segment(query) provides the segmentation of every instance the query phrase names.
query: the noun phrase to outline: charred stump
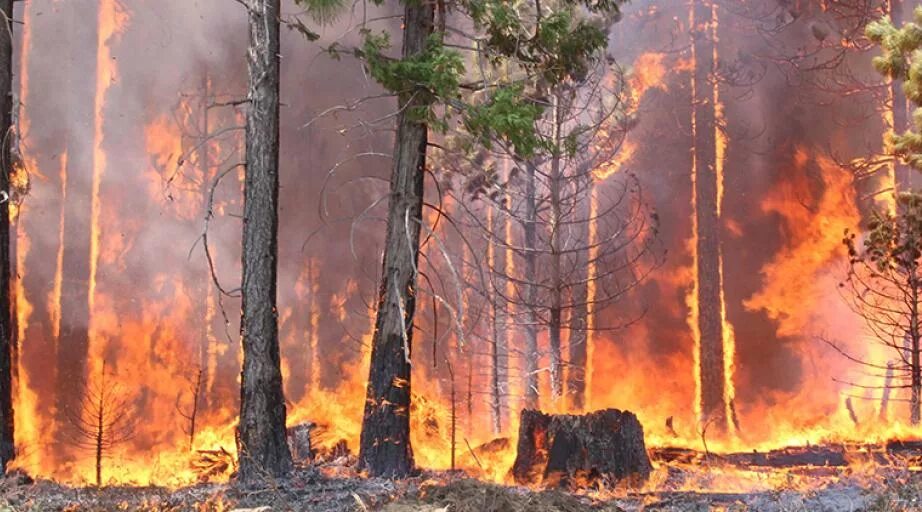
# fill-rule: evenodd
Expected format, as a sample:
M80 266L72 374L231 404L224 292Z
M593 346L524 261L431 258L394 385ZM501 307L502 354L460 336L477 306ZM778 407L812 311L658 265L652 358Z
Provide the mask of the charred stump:
M310 463L313 459L315 454L313 450L311 437L316 425L309 422L295 425L287 428L286 432L289 448L294 462L305 463Z
M642 425L633 413L614 409L607 409L583 415L548 415L535 410L523 410L521 414L517 455L512 471L517 483L540 483L553 486L566 486L573 480L591 482L600 478L604 478L633 485L646 481L653 469L645 447Z

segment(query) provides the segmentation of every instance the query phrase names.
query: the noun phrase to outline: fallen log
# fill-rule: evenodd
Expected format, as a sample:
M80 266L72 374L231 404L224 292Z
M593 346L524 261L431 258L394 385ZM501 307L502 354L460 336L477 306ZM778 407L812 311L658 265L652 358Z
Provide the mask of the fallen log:
M885 443L871 444L834 444L788 447L766 451L719 453L707 453L693 449L681 447L656 447L649 450L651 460L658 463L711 464L719 464L742 467L770 467L774 468L817 467L844 467L857 462L871 462L881 464L891 464L895 461L902 461L922 459L922 440L891 440Z
M889 453L899 454L903 453L922 454L922 440L912 439L910 440L890 440L885 445L885 450Z
M520 417L520 425L516 459L512 469L513 478L520 484L539 483L548 486L565 486L572 482L589 483L602 478L615 482L631 485L641 484L649 478L652 467L645 448L642 426L634 414L614 409L606 409L581 416L573 415L548 415L535 410L523 410Z
M789 447L762 452L756 451L719 454L702 452L686 448L676 447L651 448L649 452L652 461L668 463L673 462L691 464L702 464L706 463L727 465L743 467L764 467L781 468L807 466L812 467L840 467L848 465L846 448L841 445L828 445L824 446Z

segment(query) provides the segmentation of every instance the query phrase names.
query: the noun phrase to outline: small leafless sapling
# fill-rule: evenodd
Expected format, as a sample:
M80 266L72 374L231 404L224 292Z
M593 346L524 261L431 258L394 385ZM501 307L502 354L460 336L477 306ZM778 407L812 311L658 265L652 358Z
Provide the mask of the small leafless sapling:
M65 411L71 425L72 442L77 447L93 451L95 457L96 485L102 485L102 459L109 455L114 447L131 439L134 435L137 422L130 395L108 374L104 362L97 377L84 385L78 409Z
M176 409L180 416L184 418L188 423L188 427L183 430L188 435L189 447L189 452L193 451L196 432L196 426L197 418L200 406L200 401L203 379L203 371L199 367L194 378L189 380L189 389L191 396L191 402L188 409L184 409L181 404L183 393L177 394Z

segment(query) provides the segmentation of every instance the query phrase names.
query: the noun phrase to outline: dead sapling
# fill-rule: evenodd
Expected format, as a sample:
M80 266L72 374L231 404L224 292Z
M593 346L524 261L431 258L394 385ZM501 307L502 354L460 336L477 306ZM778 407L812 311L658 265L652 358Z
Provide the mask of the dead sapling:
M200 402L203 380L203 372L201 368L198 368L194 378L189 380L189 391L191 395L191 402L188 409L183 408L181 404L183 399L184 393L178 393L175 406L178 414L188 422L188 427L184 427L184 431L188 436L188 448L191 453L194 448L196 430L197 418L200 406Z
M103 459L110 455L115 447L128 441L134 437L137 421L131 397L107 371L105 361L96 378L88 382L84 386L78 408L65 411L72 428L70 434L72 443L76 446L93 452L95 459L95 477L97 486L101 485L102 479Z

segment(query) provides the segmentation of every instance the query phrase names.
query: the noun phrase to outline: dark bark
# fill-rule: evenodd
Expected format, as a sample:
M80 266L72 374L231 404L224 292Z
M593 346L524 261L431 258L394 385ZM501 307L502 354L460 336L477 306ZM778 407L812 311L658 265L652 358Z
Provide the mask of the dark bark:
M525 216L523 224L524 238L524 253L525 269L522 278L524 282L525 312L525 345L523 355L525 359L524 392L524 409L536 409L538 405L538 341L537 288L537 259L536 246L537 242L536 169L530 164L526 164Z
M697 287L700 393L699 400L701 415L700 420L712 433L725 431L727 426L725 392L726 388L721 303L720 230L716 144L717 119L715 110L717 99L713 81L716 68L714 35L711 31L715 22L711 4L697 1L694 8L695 26L702 31L694 41L695 66L693 87L694 125L694 186L696 227Z
M663 448L654 448L650 450L650 457L655 461L662 463L678 462L688 464L719 464L742 467L764 467L785 468L807 466L819 466L840 467L848 465L848 460L846 447L841 445L792 447L762 452L755 451L723 454L709 454L686 448L667 447Z
M246 172L244 189L242 307L241 332L243 347L243 362L238 449L240 459L238 477L243 483L254 483L263 478L283 476L291 470L292 462L286 438L286 412L280 365L276 299L277 291L279 159L279 62L280 0L259 0L250 2L248 65L249 78L246 126Z
M89 345L91 256L92 222L90 213L92 209L94 163L95 102L97 73L96 52L87 50L97 48L97 2L86 0L73 0L62 7L68 11L70 64L67 74L66 89L75 100L68 103L66 142L67 160L63 231L63 274L60 309L61 323L57 349L55 403L60 426L67 423L66 413L79 405L79 393L74 393L74 383L86 382L85 370Z
M12 387L13 357L16 341L13 326L15 315L12 300L12 268L14 263L11 257L11 229L9 211L9 199L0 203L0 474L5 473L7 465L15 456L14 443L14 423L12 397ZM0 133L4 134L3 143L0 147L0 190L6 191L10 197L10 177L12 170L12 156L9 133L12 129L12 74L13 42L10 36L12 32L13 0L0 0L0 10L7 21L4 25L5 30L0 35Z
M571 288L571 301L572 305L569 329L569 356L566 384L571 410L582 411L585 406L586 376L588 357L589 310L589 281L592 277L590 273L589 248L592 242L589 237L591 217L588 197L593 194L591 179L586 192L587 197L582 200L579 206L583 218L587 220L578 224L578 238L584 245L575 255L575 267L580 270L575 284Z
M517 456L512 469L513 476L518 483L542 483L548 485L565 485L575 479L582 483L590 483L599 478L604 478L636 485L647 480L652 470L645 446L642 426L634 414L613 409L606 409L581 416L567 415L549 415L533 410L523 410L521 415Z
M410 362L416 301L417 266L419 249L428 126L414 111L427 106L416 91L401 91L398 102L397 130L391 179L387 227L369 376L360 445L359 464L373 476L399 477L409 474L414 468L409 432L410 418ZM409 58L424 52L433 31L434 11L432 2L406 2L404 9L402 57Z

